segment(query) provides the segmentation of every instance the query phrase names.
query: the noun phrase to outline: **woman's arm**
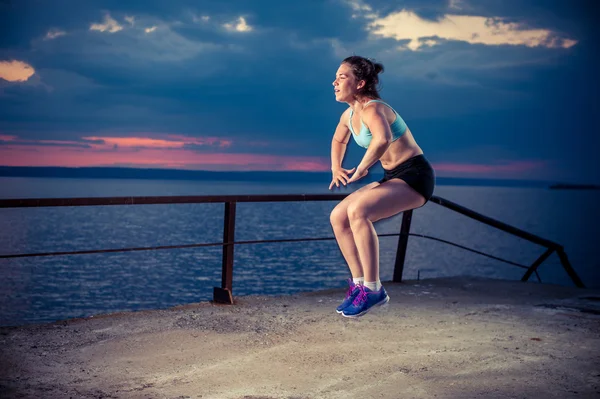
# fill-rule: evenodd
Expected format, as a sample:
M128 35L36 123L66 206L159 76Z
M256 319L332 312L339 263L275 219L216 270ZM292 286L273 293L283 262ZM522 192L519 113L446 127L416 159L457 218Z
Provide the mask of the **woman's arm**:
M345 118L347 111L345 111L342 115L334 133L332 140L331 152L332 170L341 168L341 166L346 149L350 134Z
M342 115L333 136L331 146L331 157L332 181L329 187L330 190L334 184L338 187L340 182L344 185L347 185L348 173L352 173L355 169L349 170L342 169L342 163L350 136L350 132L347 124L348 110L346 110Z

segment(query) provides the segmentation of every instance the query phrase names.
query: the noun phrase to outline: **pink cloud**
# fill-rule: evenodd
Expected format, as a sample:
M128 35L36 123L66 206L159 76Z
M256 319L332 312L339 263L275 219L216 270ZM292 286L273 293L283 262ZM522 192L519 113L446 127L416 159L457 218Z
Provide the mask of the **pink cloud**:
M217 146L220 148L225 148L229 147L233 144L233 140L214 137L193 137L173 135L169 135L165 138L141 137L115 137L89 136L81 137L82 141L62 140L46 140L40 139L36 140L26 139L21 139L17 136L7 135L0 135L0 141L7 142L13 142L16 144L46 144L70 146L90 147L99 150L112 150L116 147L121 148L161 148L165 149L182 148L188 144L200 146Z
M330 162L328 158L307 156L303 157L297 157L261 154L231 153L201 153L185 148L177 148L167 151L162 148L147 148L127 147L112 151L83 150L79 148L67 147L55 147L28 145L6 145L0 147L0 158L5 166L57 166L72 167L95 166L112 166L125 165L135 167L162 167L184 169L222 170L287 170L310 171L330 171Z
M293 158L288 160L284 165L284 170L289 171L307 171L311 172L316 171L327 171L331 170L331 164L328 158L325 163L322 159L318 159L318 161L312 160L306 160L307 156L303 158Z
M181 148L186 145L209 146L217 146L221 148L226 148L231 146L233 141L229 139L223 139L215 137L194 137L179 135L165 135L165 138L141 137L106 137L94 136L82 137L83 140L87 140L96 142L91 146L100 149L108 149L116 147L125 148L131 147L140 148Z
M9 61L0 61L0 78L10 82L25 82L35 73L35 69L30 65L22 61L14 60Z
M437 172L447 172L460 173L479 174L502 173L516 173L542 169L547 166L547 163L542 161L508 161L498 164L474 164L452 163L437 163L432 165Z
M222 148L230 147L232 145L233 141L229 139L224 139L216 137L192 137L188 136L178 135L169 134L168 136L170 139L183 142L184 144L201 145L217 145Z
M169 134L165 135L145 134L138 137L113 137L91 136L82 137L81 141L63 140L25 140L12 135L0 135L0 141L7 144L0 146L0 159L3 166L58 166L73 167L96 166L119 166L213 170L243 170L330 171L330 161L328 157L320 157L308 156L298 157L279 155L240 153L217 153L199 152L186 145L201 146L210 146L214 149L231 147L233 140L214 137L193 137ZM441 162L433 165L437 176L489 177L505 177L520 178L543 172L548 166L547 162L537 161L503 161L494 164Z
M184 143L180 141L176 141L164 140L141 137L97 137L92 136L88 137L82 137L83 140L88 140L102 143L98 143L92 144L92 147L101 149L102 148L113 148L115 145L119 147L132 147L139 148L137 147L152 148L180 148L184 146Z

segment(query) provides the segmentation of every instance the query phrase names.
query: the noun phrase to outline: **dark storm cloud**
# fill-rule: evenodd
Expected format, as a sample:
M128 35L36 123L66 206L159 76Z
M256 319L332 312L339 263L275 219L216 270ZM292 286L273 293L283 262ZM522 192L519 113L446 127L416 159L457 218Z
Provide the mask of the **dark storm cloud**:
M33 95L21 92L21 105L9 105L4 112L4 121L19 120L33 116L38 121L49 117L58 123L57 129L64 130L65 126L59 122L63 117L77 119L73 114L88 118L90 125L101 129L107 124L124 122L118 107L130 104L127 114L131 125L137 116L140 128L159 127L163 125L156 114L168 117L170 112L183 116L176 130L188 132L200 117L205 127L217 128L229 112L237 113L240 119L246 121L257 111L249 109L248 102L262 102L266 108L276 106L292 109L301 108L307 97L320 90L308 90L291 100L282 100L282 96L288 97L297 84L313 85L326 72L333 73L322 65L331 44L314 32L327 19L326 29L332 33L337 19L347 17L347 7L337 2L324 3L315 2L286 11L278 2L271 2L260 18L243 9L232 11L236 7L198 7L195 2L180 3L166 11L164 3L128 3L126 9L116 4L102 3L103 12L89 5L72 8L57 6L51 12L31 11L20 17L33 25L38 24L65 29L66 35L53 40L44 40L45 30L32 29L31 45L34 50L13 50L13 55L34 65L44 84L37 87L39 91ZM253 30L249 33L226 31L221 25L227 21L233 21L241 14L246 16ZM261 125L234 122L231 130L257 131L267 136L272 129L279 129L278 122ZM123 28L114 34L89 31L90 23L101 23L107 15ZM47 101L48 88L65 103L72 99L69 107L60 107ZM142 29L157 25L157 30L147 35ZM64 24L63 20L79 19L85 22ZM133 27L124 18L129 15L135 18ZM209 16L210 21L197 20L203 15ZM73 123L73 131L80 130L80 124ZM144 108L154 115L146 119ZM68 80L78 81L82 87L77 87ZM283 30L288 23L293 29ZM330 79L318 83L330 84Z

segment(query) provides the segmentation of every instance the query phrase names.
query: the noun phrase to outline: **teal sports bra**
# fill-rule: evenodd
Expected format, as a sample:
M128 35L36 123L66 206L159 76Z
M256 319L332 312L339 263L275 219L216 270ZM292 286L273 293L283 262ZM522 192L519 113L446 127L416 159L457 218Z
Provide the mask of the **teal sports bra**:
M358 145L364 148L368 148L372 138L372 134L368 128L364 124L361 119L361 127L360 131L358 135L354 132L352 125L352 121L353 109L350 110L349 127L351 132L355 140ZM381 103L393 110L396 115L396 119L390 125L391 132L393 137L392 142L398 139L406 132L407 126L403 119L400 116L391 106L384 102L380 100L372 100L364 104L366 105L372 102L376 102Z

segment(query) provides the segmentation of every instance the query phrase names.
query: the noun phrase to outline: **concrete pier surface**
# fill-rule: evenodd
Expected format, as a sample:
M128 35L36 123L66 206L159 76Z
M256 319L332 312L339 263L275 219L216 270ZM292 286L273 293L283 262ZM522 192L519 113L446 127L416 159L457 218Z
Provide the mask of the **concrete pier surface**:
M121 313L33 326L0 328L0 398L216 398L223 399L394 398L600 398L600 290L582 289L543 284L461 277L384 284L391 298L389 304L358 319L343 318L334 311L346 292L340 289L278 297L237 297L234 306L200 303L164 310Z

